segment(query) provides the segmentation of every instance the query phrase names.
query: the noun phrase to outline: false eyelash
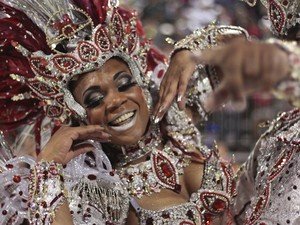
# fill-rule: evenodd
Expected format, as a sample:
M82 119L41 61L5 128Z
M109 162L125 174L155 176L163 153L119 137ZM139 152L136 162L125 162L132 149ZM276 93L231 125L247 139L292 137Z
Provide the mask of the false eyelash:
M130 83L125 85L121 85L123 86L118 87L118 90L122 92L125 91L134 86L138 83L135 82Z
M88 101L91 103L86 103L85 106L87 108L93 108L99 105L103 99L103 97L101 96L99 96L94 99Z

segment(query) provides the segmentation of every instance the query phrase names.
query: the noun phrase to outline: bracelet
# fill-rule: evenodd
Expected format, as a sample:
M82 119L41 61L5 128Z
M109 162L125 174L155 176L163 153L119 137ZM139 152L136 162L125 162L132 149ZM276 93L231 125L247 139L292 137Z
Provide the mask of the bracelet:
M191 51L204 50L219 45L221 41L222 37L230 36L234 36L243 35L248 40L249 36L248 32L244 29L240 27L234 26L218 26L214 24L211 24L204 28L195 30L192 34L187 36L183 39L177 42L176 42L169 38L166 39L167 42L174 45L174 49L171 53L169 58L170 60L176 51L186 49Z
M54 218L56 209L62 204L65 198L62 172L63 166L60 164L53 162L40 161L31 170L29 190L29 216L30 224L39 225L45 224L49 224L53 223Z

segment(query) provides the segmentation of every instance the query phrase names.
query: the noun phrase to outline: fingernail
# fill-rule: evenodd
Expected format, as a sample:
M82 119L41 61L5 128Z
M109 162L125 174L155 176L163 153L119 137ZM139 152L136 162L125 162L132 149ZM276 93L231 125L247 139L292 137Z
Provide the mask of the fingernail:
M110 138L112 135L108 133L103 133L103 136L106 138Z
M157 124L160 120L160 119L157 115L154 120L154 123Z
M162 113L164 111L165 107L163 104L159 109L158 113Z
M177 99L177 102L181 102L183 97L182 95L179 95Z

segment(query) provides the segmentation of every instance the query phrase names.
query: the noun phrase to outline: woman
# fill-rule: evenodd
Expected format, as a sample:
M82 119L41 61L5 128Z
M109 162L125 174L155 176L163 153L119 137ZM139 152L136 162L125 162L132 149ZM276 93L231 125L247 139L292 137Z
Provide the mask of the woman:
M44 134L39 130L42 119L36 116L44 108L44 115L53 119L57 125L64 122L70 126L62 126L52 137L35 159L28 157L17 157L5 162L0 178L3 184L1 191L1 224L19 224L26 220L33 224L214 224L230 222L228 209L234 194L234 185L230 167L219 160L217 149L211 150L201 145L199 132L185 112L178 110L176 103L171 107L162 121L158 124L153 121L151 114L156 88L155 84L167 69L164 57L150 47L143 35L142 27L134 14L118 7L117 1L77 1L73 4L68 1L41 1L37 4L29 1L7 1L1 4L3 15L3 45L1 51L4 59L3 66L2 81L8 80L11 85L5 90L5 109L18 109L13 115L15 121L29 123L28 119L35 120L37 133ZM206 29L197 31L200 41L197 45L199 49L215 45L228 36L246 34L241 28L211 26ZM204 94L189 100L205 115L201 103L206 92L210 91L215 84L214 74L206 75L207 68L199 66L194 74L194 82L190 93ZM18 112L28 105L37 107L28 109L25 119ZM3 119L9 126L11 122L4 113ZM18 108L11 100L21 101Z

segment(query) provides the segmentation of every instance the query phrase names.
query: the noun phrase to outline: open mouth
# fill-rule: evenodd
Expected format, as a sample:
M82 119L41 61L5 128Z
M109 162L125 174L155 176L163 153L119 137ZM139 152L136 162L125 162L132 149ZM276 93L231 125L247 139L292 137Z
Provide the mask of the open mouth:
M129 112L126 113L116 118L112 121L108 123L108 124L112 130L121 131L126 130L130 128L135 124L136 120L136 109L135 111Z

